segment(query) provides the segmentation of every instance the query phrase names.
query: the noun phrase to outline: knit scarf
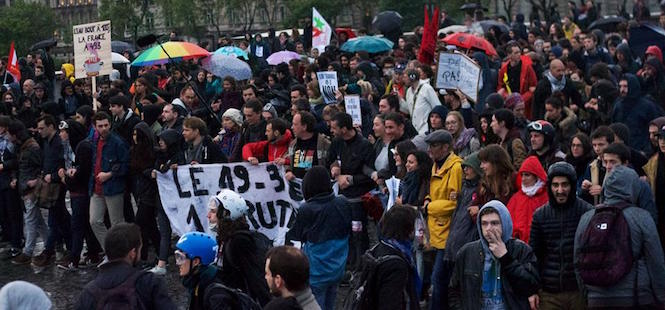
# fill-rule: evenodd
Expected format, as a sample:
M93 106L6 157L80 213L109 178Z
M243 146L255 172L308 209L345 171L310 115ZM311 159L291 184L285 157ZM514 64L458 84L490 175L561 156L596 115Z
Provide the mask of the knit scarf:
M544 183L542 180L538 179L536 183L534 185L530 186L526 186L522 184L522 192L529 197L533 197L544 184Z
M561 91L564 89L566 82L566 77L562 76L561 80L558 80L554 77L553 76L550 71L548 71L544 74L549 81L551 85L551 89L552 93L556 92L557 91Z

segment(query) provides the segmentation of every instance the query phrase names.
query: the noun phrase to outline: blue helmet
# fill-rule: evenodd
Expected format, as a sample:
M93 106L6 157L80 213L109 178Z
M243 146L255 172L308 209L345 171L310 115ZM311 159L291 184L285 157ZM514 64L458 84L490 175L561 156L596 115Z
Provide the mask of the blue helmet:
M214 262L218 249L218 245L215 239L211 236L207 234L199 232L188 232L181 237L176 244L176 248L186 254L187 258L192 260L197 257L199 257L202 265L208 265Z

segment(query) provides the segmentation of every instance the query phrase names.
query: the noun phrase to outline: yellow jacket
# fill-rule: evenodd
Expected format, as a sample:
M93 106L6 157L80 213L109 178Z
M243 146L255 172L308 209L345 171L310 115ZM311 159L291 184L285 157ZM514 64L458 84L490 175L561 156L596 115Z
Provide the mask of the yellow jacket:
M431 246L437 249L444 249L450 229L450 225L453 213L456 208L457 198L461 190L463 171L461 166L462 162L461 158L451 152L441 168L437 172L436 164L433 165L429 196L427 197L430 201L427 207L428 219L428 225L430 236L430 242ZM451 192L455 194L451 198Z
M652 192L653 193L655 199L656 187L657 171L659 167L658 166L658 153L655 153L643 167L643 169L645 173Z

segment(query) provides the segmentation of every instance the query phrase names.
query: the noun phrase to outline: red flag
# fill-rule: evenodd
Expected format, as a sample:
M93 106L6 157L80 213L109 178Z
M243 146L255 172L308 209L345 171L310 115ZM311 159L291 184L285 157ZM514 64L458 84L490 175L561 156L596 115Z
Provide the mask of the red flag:
M423 33L420 47L419 52L417 57L420 62L428 65L433 63L434 61L436 46L436 40L438 28L439 12L438 6L435 10L431 20L430 20L428 11L425 5L425 19L423 29Z
M12 40L10 47L10 49L8 58L7 69L6 67L7 72L13 76L15 82L20 83L21 75L20 70L18 66L18 60L15 49L14 44Z

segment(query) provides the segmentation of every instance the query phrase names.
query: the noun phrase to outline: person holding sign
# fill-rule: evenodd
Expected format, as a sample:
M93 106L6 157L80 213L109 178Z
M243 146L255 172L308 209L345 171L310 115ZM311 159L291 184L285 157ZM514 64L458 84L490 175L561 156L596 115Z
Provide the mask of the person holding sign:
M525 103L525 112L527 119L531 119L531 107L532 97L537 85L537 78L532 66L532 61L527 55L522 55L520 47L515 41L507 45L506 50L508 57L508 61L504 62L501 67L498 76L498 81L497 92L503 96L504 98L514 92L520 93Z
M285 156L292 138L291 133L287 128L287 122L280 118L270 120L267 124L265 133L268 140L249 143L243 146L242 150L243 160L255 165L261 162L275 162L279 164L288 164L288 158L285 160Z
M423 65L417 69L419 70L410 70L406 71L404 82L408 87L406 93L406 104L409 110L408 113L411 117L411 121L413 125L420 134L425 133L428 129L427 117L432 109L436 106L440 104L437 94L430 84L430 79L433 74L431 69L428 65ZM421 77L425 77L425 79L420 79Z
M288 180L292 180L297 177L302 179L309 168L319 165L327 167L326 160L330 143L326 136L315 131L316 121L315 116L308 112L300 111L294 115L291 129L296 139L290 142L286 157L286 162L285 167L286 171L285 178Z

